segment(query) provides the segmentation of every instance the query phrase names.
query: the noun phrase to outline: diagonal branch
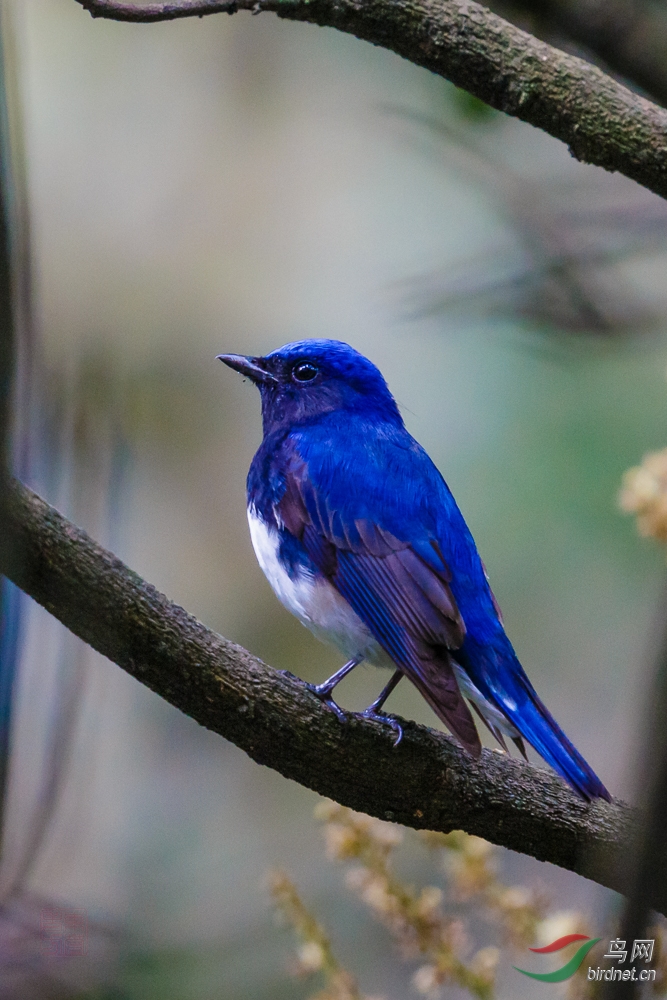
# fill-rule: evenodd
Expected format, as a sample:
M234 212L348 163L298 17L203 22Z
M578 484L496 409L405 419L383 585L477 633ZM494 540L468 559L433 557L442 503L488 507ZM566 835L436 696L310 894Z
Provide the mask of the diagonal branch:
M153 21L239 10L272 11L281 17L333 27L390 50L452 81L492 106L540 128L568 144L573 157L628 176L659 195L667 198L667 111L636 94L588 62L565 53L523 31L472 0L184 0L180 3L138 5L120 0L76 0L94 16L137 22Z
M412 827L443 831L462 829L494 843L568 869L622 892L626 884L623 861L636 841L637 814L623 802L584 804L556 775L486 749L476 763L450 737L406 721L404 739L397 749L387 728L354 716L344 727L294 675L272 669L235 644L214 633L168 599L19 482L12 481L8 511L2 528L19 544L21 566L0 565L17 584L82 639L201 724L230 740L257 761L316 791L360 811ZM667 897L652 900L654 907L667 911Z
M489 6L513 22L523 15L524 27L527 14L530 28L543 38L545 31L585 47L591 53L603 60L607 67L628 79L640 87L663 105L667 104L667 7L652 0L508 0L490 0Z

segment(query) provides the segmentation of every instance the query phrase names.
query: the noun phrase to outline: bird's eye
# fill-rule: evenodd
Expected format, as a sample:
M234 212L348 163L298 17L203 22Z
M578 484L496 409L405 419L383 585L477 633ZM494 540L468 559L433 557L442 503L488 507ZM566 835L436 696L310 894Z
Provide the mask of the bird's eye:
M300 362L294 366L292 373L292 377L295 381L303 383L312 381L318 375L318 370L316 366L308 362Z

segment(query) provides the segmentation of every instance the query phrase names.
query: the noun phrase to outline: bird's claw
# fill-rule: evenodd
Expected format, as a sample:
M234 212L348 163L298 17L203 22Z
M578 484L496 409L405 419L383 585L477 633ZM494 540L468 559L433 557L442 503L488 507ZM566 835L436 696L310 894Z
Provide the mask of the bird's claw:
M360 713L363 718L390 726L392 730L396 733L396 737L394 741L394 747L398 746L402 740L403 736L403 728L396 718L382 712L378 712L371 709L368 709Z
M326 706L335 713L340 723L344 724L348 722L348 716L333 699L331 696L332 689L326 685L314 685L306 682L307 689L312 693Z

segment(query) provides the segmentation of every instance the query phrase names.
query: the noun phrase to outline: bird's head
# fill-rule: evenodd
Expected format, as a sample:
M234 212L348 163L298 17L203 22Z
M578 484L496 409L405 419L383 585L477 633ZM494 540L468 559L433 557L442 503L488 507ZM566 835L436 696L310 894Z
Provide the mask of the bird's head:
M333 411L342 410L375 419L402 424L399 411L382 375L375 365L347 344L332 340L307 340L288 344L264 357L253 357L230 354L220 354L218 359L256 383L261 393L264 430L267 434L282 427L304 422Z

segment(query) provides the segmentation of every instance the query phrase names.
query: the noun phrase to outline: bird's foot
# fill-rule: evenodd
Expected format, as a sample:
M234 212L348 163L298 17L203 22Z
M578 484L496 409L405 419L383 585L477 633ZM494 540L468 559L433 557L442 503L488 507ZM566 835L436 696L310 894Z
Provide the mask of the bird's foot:
M348 722L349 718L347 713L335 702L331 696L333 688L329 684L315 685L306 682L307 689L312 693L326 706L335 713L339 721L343 724Z
M396 737L394 741L394 748L399 745L403 737L403 728L396 718L383 712L376 710L371 706L360 714L362 718L381 723L388 726L396 733Z

